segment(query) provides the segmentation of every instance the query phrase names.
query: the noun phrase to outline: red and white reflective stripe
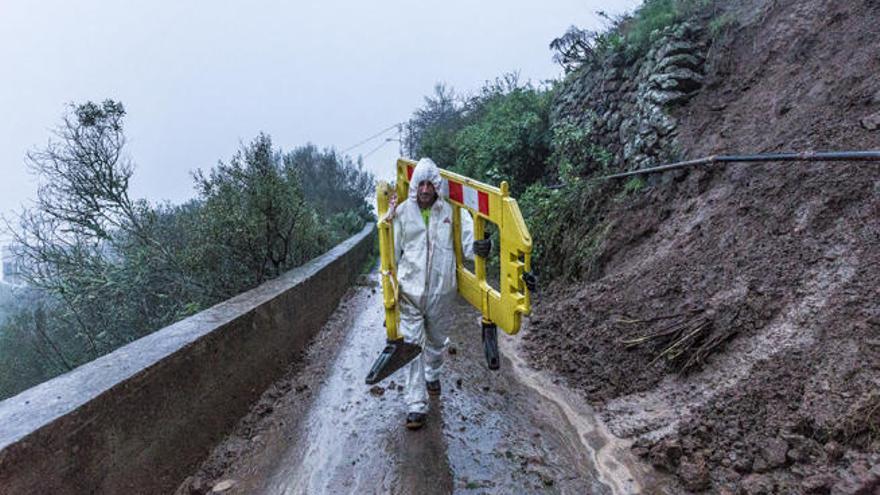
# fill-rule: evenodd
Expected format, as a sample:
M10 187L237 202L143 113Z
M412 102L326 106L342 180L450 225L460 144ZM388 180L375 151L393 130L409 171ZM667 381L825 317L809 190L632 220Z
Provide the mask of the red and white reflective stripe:
M449 198L487 216L489 215L489 197L487 193L480 191L461 183L449 179L448 184Z

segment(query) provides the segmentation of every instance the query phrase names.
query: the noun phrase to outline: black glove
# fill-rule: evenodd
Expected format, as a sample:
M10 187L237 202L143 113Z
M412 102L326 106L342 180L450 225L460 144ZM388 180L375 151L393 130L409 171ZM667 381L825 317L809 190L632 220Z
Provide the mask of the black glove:
M478 240L473 242L473 250L476 255L484 258L488 257L491 251L492 244L491 239L486 239L482 240Z
M522 277L527 289L531 292L535 292L537 288L538 280L537 276L530 272L524 272Z

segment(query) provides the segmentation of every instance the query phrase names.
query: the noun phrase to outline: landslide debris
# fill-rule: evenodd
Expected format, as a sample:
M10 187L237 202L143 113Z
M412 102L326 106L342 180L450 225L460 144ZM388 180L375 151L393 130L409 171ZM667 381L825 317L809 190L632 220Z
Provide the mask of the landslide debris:
M594 235L596 224L610 225L594 245L593 266L576 282L557 282L538 298L524 339L533 365L554 371L595 404L614 434L635 440L634 451L658 468L677 478L684 491L722 493L876 493L880 488L880 164L816 163L719 166L676 173L654 180L646 190L607 202L605 208L570 226L569 239ZM723 153L816 150L880 149L880 133L871 119L880 112L880 29L880 1L748 0L730 3L722 13L689 20L700 27L698 45L705 47L702 86L679 106L664 107L677 127L672 132L683 159ZM721 14L733 20L725 36L713 38L711 26Z

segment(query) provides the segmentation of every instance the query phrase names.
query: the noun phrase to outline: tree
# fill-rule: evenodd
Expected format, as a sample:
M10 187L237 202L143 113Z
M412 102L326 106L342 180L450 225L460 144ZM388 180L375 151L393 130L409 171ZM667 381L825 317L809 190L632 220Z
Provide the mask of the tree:
M112 99L99 104L90 102L80 105L71 105L46 148L29 152L27 161L31 171L40 178L36 206L23 211L19 217L19 228L13 230L19 256L23 259L23 277L31 286L42 289L59 300L63 309L62 320L77 330L77 337L85 344L82 352L74 352L76 362L95 357L128 339L106 330L115 311L105 311L104 304L113 307L123 289L117 284L122 252L133 243L151 243L148 233L149 211L146 203L133 201L127 192L134 167L123 152L125 141L123 130L124 106ZM162 252L161 246L153 242L155 251ZM47 340L54 337L47 331ZM131 332L139 333L136 326Z
M553 60L562 66L567 74L574 71L584 63L595 58L594 43L597 37L597 33L593 31L581 29L571 25L568 30L561 36L552 40L549 47L554 51Z
M135 167L124 152L123 119L126 113L121 103L111 101L70 105L46 147L29 153L27 162L40 181L36 204L19 215L16 227L10 226L30 289L16 300L20 303L0 325L0 369L9 372L0 379L0 398L100 356L124 344L253 287L312 258L363 225L370 212L364 198L373 188L373 177L357 164L332 152L318 153L312 146L302 153L311 168L296 165L299 161L273 148L271 138L263 133L243 147L227 162L194 174L199 197L182 205L154 205L130 198L129 183ZM304 188L302 175L306 172L323 186Z
M337 215L352 212L362 222L373 218L368 200L374 193L375 179L371 173L363 169L363 161L353 162L349 157L340 155L332 150L319 151L317 147L308 143L283 155L283 162L286 170L297 175L301 181L306 200L325 218L331 218Z
M330 235L323 227L315 211L306 200L299 176L294 168L285 165L281 152L273 149L269 135L260 134L253 142L243 148L227 163L222 163L207 173L198 170L195 176L202 206L199 217L201 235L196 244L199 276L210 281L222 296L228 297L278 275L318 254L329 246Z
M454 162L455 152L452 144L452 136L462 124L462 118L464 114L464 105L456 96L454 90L441 83L437 83L434 88L434 95L424 97L425 103L423 107L416 110L406 126L405 148L409 156L416 158L423 156L429 156L442 167L447 167Z

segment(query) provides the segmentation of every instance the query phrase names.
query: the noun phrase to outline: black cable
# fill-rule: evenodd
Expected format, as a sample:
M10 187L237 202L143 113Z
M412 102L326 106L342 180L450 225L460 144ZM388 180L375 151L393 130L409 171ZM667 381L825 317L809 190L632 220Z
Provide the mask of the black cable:
M880 151L847 151L845 152L812 152L790 153L772 153L741 155L714 155L698 159L683 161L642 169L599 177L598 180L606 180L659 172L688 167L715 163L752 162L799 161L880 161Z

